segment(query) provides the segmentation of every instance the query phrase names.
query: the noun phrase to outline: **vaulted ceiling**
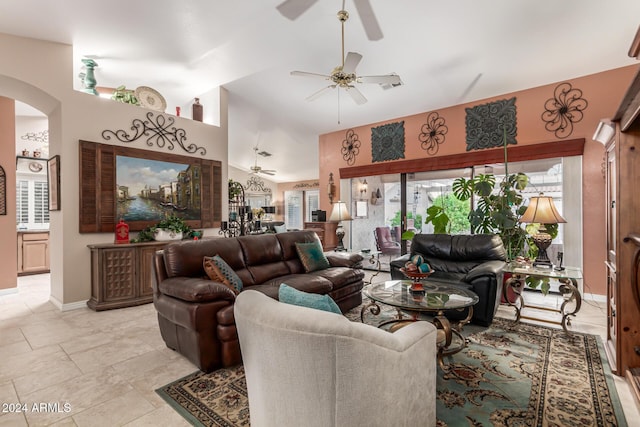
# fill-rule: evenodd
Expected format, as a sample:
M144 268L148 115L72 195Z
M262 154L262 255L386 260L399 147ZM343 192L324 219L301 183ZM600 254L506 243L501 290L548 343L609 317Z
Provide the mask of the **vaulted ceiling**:
M156 0L64 1L19 0L0 4L0 32L74 45L74 74L81 72L81 58L88 56L97 61L96 77L100 86L153 87L167 100L167 113L174 113L176 106L188 107L194 98L222 85L229 91L230 165L248 170L255 160L253 148L255 144L274 155L258 159L261 167L279 171L272 179L278 182L318 178L317 139L319 134L446 107L636 63L627 53L640 21L640 0L462 0L445 2L426 0L369 0L383 34L382 40L369 41L352 0L346 0L345 7L352 17L345 23L345 52L359 52L363 57L357 68L357 75L399 74L404 85L384 90L379 84L355 84L369 102L358 106L344 90L333 89L311 102L304 99L331 83L319 79L291 76L289 71L298 70L328 75L342 60L340 23L335 15L342 8L343 0L319 0L296 20L287 19L276 8L283 0L216 1L212 0L160 1Z

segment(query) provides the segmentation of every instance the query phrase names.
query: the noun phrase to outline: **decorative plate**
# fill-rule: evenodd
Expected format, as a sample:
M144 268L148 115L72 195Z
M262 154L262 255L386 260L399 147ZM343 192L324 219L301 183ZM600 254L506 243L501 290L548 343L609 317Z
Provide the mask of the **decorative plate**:
M157 111L165 112L166 107L166 102L163 96L158 92L154 89L149 87L144 86L140 86L135 89L135 95L139 101L141 106Z
M30 162L28 168L33 172L39 172L43 169L43 165L37 162Z

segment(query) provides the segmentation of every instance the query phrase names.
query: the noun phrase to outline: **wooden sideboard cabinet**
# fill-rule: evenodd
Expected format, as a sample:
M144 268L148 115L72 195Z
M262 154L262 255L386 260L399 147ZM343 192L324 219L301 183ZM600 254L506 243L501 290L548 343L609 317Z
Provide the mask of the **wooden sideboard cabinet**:
M131 244L102 244L88 245L91 251L91 299L86 303L90 308L97 311L133 306L152 302L153 297L152 280L152 261L154 253L164 247L169 242L146 242Z
M49 231L19 231L17 236L18 260L17 271L18 275L47 273L50 271L49 250Z
M327 251L335 249L337 245L337 240L336 231L338 223L336 222L304 222L304 229L316 232L319 237L321 241L323 246L323 250Z

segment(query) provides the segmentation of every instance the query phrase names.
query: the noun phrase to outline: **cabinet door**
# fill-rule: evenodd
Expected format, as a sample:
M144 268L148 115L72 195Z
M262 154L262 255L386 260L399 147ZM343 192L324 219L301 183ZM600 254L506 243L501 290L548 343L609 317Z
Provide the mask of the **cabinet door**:
M101 301L107 302L131 299L136 296L136 268L135 251L131 248L116 249L107 249L102 251L100 259L101 265L97 267L101 270L100 286L102 294Z
M22 242L22 272L28 273L29 272L43 272L49 270L49 265L48 240L42 240L26 241L26 240Z
M139 247L139 266L140 268L138 282L138 296L143 297L147 296L151 298L153 294L152 275L153 257L156 251L161 249L166 245L162 244L158 244L158 245Z
M616 204L617 190L617 168L615 150L615 141L607 147L606 182L606 190L607 212L606 222L607 234L607 260L611 265L616 266L617 226L617 208Z

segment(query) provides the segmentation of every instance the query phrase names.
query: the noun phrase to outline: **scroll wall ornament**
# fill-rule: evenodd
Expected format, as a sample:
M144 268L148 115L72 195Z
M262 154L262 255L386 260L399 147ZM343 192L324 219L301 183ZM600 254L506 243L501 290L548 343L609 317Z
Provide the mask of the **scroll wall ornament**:
M245 191L261 192L268 193L272 192L271 188L265 186L265 182L257 176L253 175L248 179L245 187Z
M48 143L48 130L45 130L41 132L29 132L21 136L22 141L23 140L27 140L31 141Z
M372 129L372 162L379 162L391 160L395 160L404 158L405 142L404 121L380 126Z
M418 137L421 144L422 149L426 150L428 154L433 155L437 153L439 148L439 145L445 142L445 136L448 132L448 128L445 124L445 119L436 112L431 112L427 117L427 123L423 124L421 128L421 132Z
M573 124L580 122L583 118L583 111L587 108L588 104L587 100L582 97L583 93L580 89L573 88L570 83L566 82L558 85L554 91L554 97L547 100L544 105L545 110L542 114L541 118L545 123L545 129L554 133L557 138L567 138L573 131Z
M295 189L304 188L319 188L320 184L319 181L316 181L312 183L301 183L295 184L293 188Z
M496 147L502 147L505 143L504 139L506 138L506 144L517 145L516 136L517 134L515 97L507 100L502 100L477 106L470 108L466 108L466 135L467 151L491 148Z
M347 163L349 165L353 165L359 152L360 147L361 143L357 134L352 130L354 129L350 129L346 132L346 136L342 143L342 147L341 151L343 158Z
M130 128L133 133L131 135L124 130L103 130L102 135L103 139L110 140L112 136L122 142L129 143L146 137L146 145L151 146L156 145L161 148L167 147L169 150L173 150L176 144L182 148L186 152L191 154L198 153L202 155L206 154L206 149L195 144L187 144L186 130L173 126L176 120L172 117L169 117L159 114L154 119L154 112L149 112L146 114L147 120L134 119Z

